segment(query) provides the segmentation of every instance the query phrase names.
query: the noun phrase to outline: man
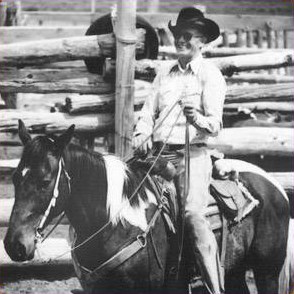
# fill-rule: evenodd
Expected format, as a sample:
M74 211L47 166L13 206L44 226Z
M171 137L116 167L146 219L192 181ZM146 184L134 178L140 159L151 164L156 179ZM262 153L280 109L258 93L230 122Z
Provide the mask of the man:
M204 214L208 203L210 181L212 166L206 143L210 136L216 136L222 128L222 114L226 88L224 79L220 71L210 62L202 58L201 51L204 45L216 39L220 33L218 25L210 19L205 18L201 11L193 7L189 7L181 9L175 27L169 21L169 28L173 34L178 55L178 60L174 64L159 71L153 83L153 92L147 99L143 107L141 116L136 126L133 141L133 146L146 154L152 145L150 137L152 133L154 151L158 151L166 143L164 153L177 154L177 149L183 149L186 141L185 130L187 121L189 125L190 157L190 173L189 190L185 202L185 224L191 235L194 258L200 265L202 276L207 287L211 293L223 293L223 276L220 264L215 237Z

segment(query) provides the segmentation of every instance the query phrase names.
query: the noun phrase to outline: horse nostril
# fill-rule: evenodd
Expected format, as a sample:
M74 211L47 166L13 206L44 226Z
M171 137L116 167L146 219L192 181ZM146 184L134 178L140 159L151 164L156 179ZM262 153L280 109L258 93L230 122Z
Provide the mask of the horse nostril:
M17 242L15 246L15 252L18 259L22 261L27 259L25 259L26 257L26 249L24 245L19 242Z

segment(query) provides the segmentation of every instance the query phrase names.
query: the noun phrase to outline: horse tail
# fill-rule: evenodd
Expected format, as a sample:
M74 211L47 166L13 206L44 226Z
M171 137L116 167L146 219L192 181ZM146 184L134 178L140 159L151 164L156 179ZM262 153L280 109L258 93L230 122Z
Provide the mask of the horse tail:
M279 294L289 294L294 293L294 253L293 246L294 244L292 244L294 239L294 220L291 219L289 223L288 237L287 246L287 251L286 256L283 267L280 273L279 280Z

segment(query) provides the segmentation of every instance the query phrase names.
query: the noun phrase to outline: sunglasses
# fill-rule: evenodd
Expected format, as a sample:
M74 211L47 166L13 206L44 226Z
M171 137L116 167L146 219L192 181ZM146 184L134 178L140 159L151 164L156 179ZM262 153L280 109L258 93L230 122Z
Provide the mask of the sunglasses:
M201 38L204 36L198 36L193 34L189 32L184 32L185 31L181 32L175 32L174 34L174 38L176 39L180 39L182 36L183 38L186 42L188 42L193 38Z

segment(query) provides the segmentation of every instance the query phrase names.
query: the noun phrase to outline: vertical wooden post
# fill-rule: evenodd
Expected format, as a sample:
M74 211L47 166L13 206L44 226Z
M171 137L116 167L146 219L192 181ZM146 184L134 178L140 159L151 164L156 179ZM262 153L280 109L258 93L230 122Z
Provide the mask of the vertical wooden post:
M117 19L115 27L117 56L116 59L116 72L115 123L115 152L118 156L123 157L130 154L132 150L131 139L132 139L134 115L133 107L134 95L134 83L135 61L136 33L135 35L136 23L136 10L137 4L136 0L128 1L118 0L117 11Z
M257 32L257 44L258 48L263 48L263 34L264 36L263 30L259 29Z
M284 30L283 33L283 37L284 43L283 47L285 48L289 48L289 45L288 34L287 30ZM290 68L288 67L285 68L286 74L286 75L290 75L291 73Z
M275 33L270 22L269 24L268 22L267 27L267 42L268 48L275 48ZM270 69L269 72L271 74L276 73L276 71L272 69Z
M8 7L7 2L0 2L0 26L4 26L6 21L6 17L7 7L7 5Z
M253 48L253 42L254 44L253 37L253 32L252 30L248 30L247 32L246 30L246 43L247 47L251 48L252 46Z
M237 32L237 37L236 46L239 47L245 47L245 46L244 30L243 29L238 29Z
M276 30L275 33L275 47L278 48L283 48L284 44L284 38L283 31L279 30ZM280 68L278 69L277 70L278 74L283 75L285 75L285 70L284 68Z
M91 0L91 22L92 24L95 20L96 6L96 0Z
M147 11L150 13L157 13L159 10L159 4L160 0L149 0L148 3Z
M229 47L229 33L228 31L224 31L222 35L223 39L222 43L223 41L223 47Z

